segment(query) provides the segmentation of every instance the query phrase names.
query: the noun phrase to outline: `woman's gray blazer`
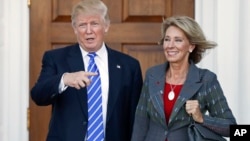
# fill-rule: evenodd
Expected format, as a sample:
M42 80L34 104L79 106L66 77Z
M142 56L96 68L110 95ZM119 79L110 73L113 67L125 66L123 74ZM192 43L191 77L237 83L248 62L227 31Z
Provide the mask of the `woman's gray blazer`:
M186 113L185 106L186 101L190 99L197 99L199 102L201 111L204 115L204 122L202 125L213 130L215 132L223 136L229 136L229 126L232 124L236 124L236 120L227 102L226 98L223 93L223 91L217 79L216 74L206 69L198 68L195 64L191 62L188 73L187 78L177 99L172 111L168 124L166 123L164 111L163 96L166 75L166 71L168 67L168 63L160 64L162 65L155 66L147 70L144 83L139 102L137 108L133 130L132 141L165 141L166 137L170 141L188 141L187 127L190 123L190 116Z

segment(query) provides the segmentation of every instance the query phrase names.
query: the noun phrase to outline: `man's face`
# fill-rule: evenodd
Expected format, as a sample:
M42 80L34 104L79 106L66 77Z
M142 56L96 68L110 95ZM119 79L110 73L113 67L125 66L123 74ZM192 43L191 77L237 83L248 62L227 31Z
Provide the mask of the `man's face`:
M76 17L75 22L75 23L73 26L74 32L76 35L78 42L84 50L88 52L92 52L96 51L100 49L104 41L104 37L109 28L109 24L105 23L103 17L102 19L101 15L95 14L80 14Z

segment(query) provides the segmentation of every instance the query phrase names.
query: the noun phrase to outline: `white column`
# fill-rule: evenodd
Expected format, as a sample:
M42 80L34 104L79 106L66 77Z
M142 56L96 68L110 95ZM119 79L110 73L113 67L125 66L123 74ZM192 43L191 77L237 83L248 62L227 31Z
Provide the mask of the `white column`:
M217 42L216 29L217 31L216 20L217 9L216 2L218 0L196 0L195 3L195 19L200 25L203 30L206 37L209 40ZM200 63L198 65L203 68L206 68L214 72L217 72L217 48L211 50L207 50L207 52Z
M241 123L240 116L243 116L239 108L240 103L240 99L243 99L243 97L239 97L238 93L239 93L240 80L239 75L241 73L239 67L239 57L241 51L239 49L239 44L241 39L241 35L239 33L239 14L240 16L239 9L239 5L240 1L236 0L221 0L217 1L218 8L217 19L217 39L219 45L218 48L218 54L217 58L218 58L217 62L218 66L218 78L219 78L225 94L228 100L228 102L232 109L235 115L238 122Z
M29 24L28 15L29 13L27 5L27 1L6 0L2 0L0 9L1 17L0 26L2 31L0 32L1 36L0 41L0 61L1 65L0 74L1 81L0 82L0 93L1 97L0 102L0 141L28 141L27 118L26 110L28 106L29 90Z
M212 51L209 52L198 66L209 69L216 73L226 96L229 104L239 124L250 124L250 115L249 111L250 103L250 96L248 93L250 90L250 75L249 77L250 67L249 59L250 55L250 44L249 40L250 34L250 15L249 17L250 9L250 1L246 0L201 0L203 1L197 0L195 2L195 17L198 22L202 27L208 39L216 41L218 43L218 47Z
M234 19L239 21L239 34L238 32L239 44L236 46L234 46L234 50L238 50L239 54L238 64L232 64L235 68L239 70L239 72L238 91L234 92L235 97L239 97L239 108L238 106L239 113L238 118L240 123L245 124L250 124L250 114L249 110L250 104L250 93L249 95L250 89L250 73L249 75L250 69L250 1L248 0L242 0L240 1L239 10L239 14L237 19Z
M4 80L2 78L3 78L4 70L3 71L4 63L3 59L4 57L4 50L3 46L4 42L4 17L3 12L4 4L3 2L0 6L0 68L1 66L0 71L0 79L2 79L0 82L0 140L3 141L4 137L4 102L3 104L4 100L3 88Z

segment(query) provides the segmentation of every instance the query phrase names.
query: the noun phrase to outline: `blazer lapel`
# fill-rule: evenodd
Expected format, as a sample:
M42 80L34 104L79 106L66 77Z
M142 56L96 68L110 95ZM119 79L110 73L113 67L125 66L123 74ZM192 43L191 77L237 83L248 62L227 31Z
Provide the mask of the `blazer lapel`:
M154 70L156 71L152 73L150 77L149 75L149 91L150 95L154 108L159 114L160 115L159 118L160 121L164 128L165 127L166 127L165 113L164 110L163 95L164 91L165 79L167 64L166 64L159 66L159 68Z
M201 86L203 84L199 83L201 78L200 76L199 69L192 63L191 63L187 77L186 81L185 82L178 98L173 108L169 121L169 126L171 126L171 124L172 120L176 117L179 111L182 107L183 106L185 106L186 101L190 99L194 96Z
M79 44L75 44L77 45L72 46L72 50L69 53L69 55L67 59L67 62L69 66L70 70L70 72L83 71L84 71L84 65L82 56L79 46ZM82 110L85 116L87 117L88 114L87 109L87 93L86 88L81 88L83 89L77 90L77 93L78 99L81 105Z

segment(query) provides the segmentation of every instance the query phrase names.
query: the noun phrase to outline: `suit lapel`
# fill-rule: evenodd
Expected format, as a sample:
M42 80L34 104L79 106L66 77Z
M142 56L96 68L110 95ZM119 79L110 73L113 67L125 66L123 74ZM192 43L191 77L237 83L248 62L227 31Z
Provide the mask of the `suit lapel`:
M84 65L82 56L79 46L79 44L77 44L71 47L73 48L70 50L68 58L67 57L67 62L69 66L70 70L70 72L83 71L84 71ZM86 88L82 88L84 89L76 90L77 92L77 96L80 103L81 104L81 108L85 116L87 117L88 113L87 115L87 93Z
M116 53L111 50L112 49L107 48L108 54L108 59L109 77L109 93L108 98L107 115L107 121L109 120L112 114L113 110L115 106L115 104L119 95L121 89L120 86L121 81L123 81L121 77L122 75L123 66L122 65L120 62L118 57L116 57Z

